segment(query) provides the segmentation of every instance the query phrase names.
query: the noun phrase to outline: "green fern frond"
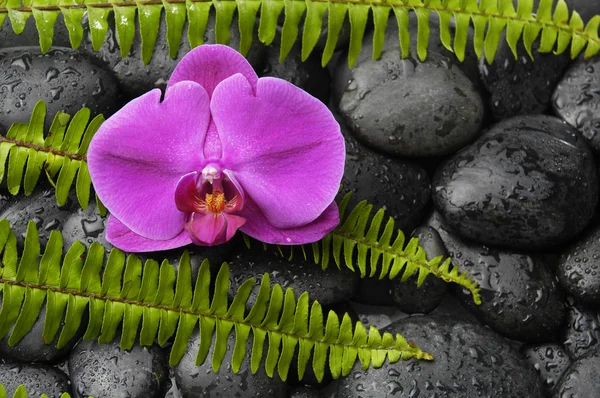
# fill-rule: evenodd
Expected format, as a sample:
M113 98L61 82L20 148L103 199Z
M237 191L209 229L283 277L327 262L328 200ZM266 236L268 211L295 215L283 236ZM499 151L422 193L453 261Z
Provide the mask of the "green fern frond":
M467 273L459 273L458 267L452 267L450 258L444 259L442 255L428 261L425 251L418 243L418 239L413 237L407 244L403 232L394 228L394 219L390 217L381 232L385 211L381 208L371 217L373 206L365 201L360 202L344 220L344 215L352 193L347 193L340 203L339 208L341 221L339 226L321 240L310 245L292 246L278 246L281 255L285 257L284 250L289 249L289 259L293 257L295 250L301 250L304 258L308 258L307 252L312 250L312 256L316 264L321 264L323 269L327 269L332 259L339 269L343 264L356 273L355 264L362 278L367 277L367 268L369 268L369 277L374 277L379 272L379 279L388 278L393 279L400 275L402 283L418 272L417 284L420 288L427 276L432 275L450 283L455 283L470 291L474 301L477 305L481 304L480 288ZM246 237L247 247L251 241Z
M77 112L71 120L68 114L61 112L56 114L48 133L44 136L44 123L46 115L46 104L42 101L38 101L31 116L29 123L14 123L4 137L0 135L0 183L6 175L8 191L15 196L19 191L22 184L25 195L31 195L39 179L42 169L46 172L49 180L56 189L56 197L58 204L62 206L66 204L71 186L75 183L78 201L83 208L88 207L91 187L91 180L87 166L86 155L90 141L104 120L103 116L99 115L89 122L90 116L90 109L84 108ZM52 180L57 177L56 183Z
M50 398L45 394L43 394L39 397L29 397L29 396L25 387L25 386L21 385L19 386L11 397L8 397L8 396L4 387L1 382L0 385L0 398ZM61 394L60 398L71 398L71 395L67 393L62 393L64 394Z
M300 21L305 14L305 21L302 36L302 55L305 60L314 49L322 29L323 15L327 12L328 36L322 60L324 66L332 57L342 25L347 17L350 22L351 30L348 59L352 67L361 49L368 16L372 14L375 29L374 36L373 57L378 58L381 52L389 16L392 10L399 28L399 39L403 57L407 57L409 52L408 12L415 12L418 17L417 53L422 60L426 59L429 37L429 20L432 13L439 15L441 40L445 47L455 52L459 60L464 60L469 26L474 25L474 46L477 56L481 57L484 51L487 61L491 63L497 50L502 33L506 31L506 39L516 56L517 43L522 38L526 49L531 56L533 43L541 36L540 52L562 53L569 48L573 58L585 49L585 57L589 58L600 51L600 39L598 35L600 16L593 17L586 26L577 11L570 12L565 1L541 0L538 8L534 11L534 0L519 0L516 9L511 0L296 0L34 0L0 0L0 25L8 15L15 33L21 33L28 18L33 15L40 38L40 45L43 53L50 48L57 16L62 12L73 48L79 47L83 38L82 17L87 10L93 47L97 52L105 39L108 27L107 18L112 11L115 15L117 37L123 58L128 54L133 42L137 12L142 43L142 59L147 64L151 59L158 33L161 14L164 8L170 57L175 57L181 41L184 24L188 21L188 38L192 47L202 44L209 14L213 6L216 14L216 42L224 44L228 43L234 13L237 9L240 37L240 52L245 55L250 49L257 14L260 8L259 40L268 45L275 37L279 15L284 11L285 19L281 35L281 60L285 58L298 38ZM452 34L450 28L452 16L456 22L456 32Z
M345 376L351 371L358 356L363 368L382 366L386 358L392 363L407 358L428 359L433 357L399 335L382 334L372 326L369 331L358 321L354 327L348 313L341 320L330 310L325 323L321 305L316 301L311 304L307 293L302 293L297 300L292 289L284 290L278 283L271 288L268 272L263 277L258 294L250 310L245 310L255 279L249 279L240 286L232 302L228 302L230 268L224 263L216 277L213 296L208 292L211 280L208 260L202 263L194 287L189 253L184 252L177 269L165 260L160 264L153 260L142 261L135 255L128 255L114 248L105 260L105 249L98 243L91 244L87 253L84 245L77 240L63 256L63 239L59 231L52 231L43 256L34 222L29 223L23 249L19 256L15 236L6 219L0 221L0 253L2 257L0 272L0 291L2 295L0 314L0 340L9 334L8 345L16 345L32 327L39 315L42 304L46 303L46 315L42 337L46 343L53 342L60 329L57 347L62 347L75 336L81 325L85 309L89 308L89 321L83 338L105 343L112 341L119 326L123 328L120 343L123 349L130 349L139 335L140 345L152 345L156 339L163 346L173 337L169 364L176 365L184 354L193 331L199 325L201 339L196 361L198 365L204 363L215 335L212 369L217 373L225 355L229 335L233 328L236 339L231 364L234 372L238 372L246 354L246 343L252 330L253 344L250 363L253 374L259 369L263 356L263 344L267 339L269 347L264 364L267 375L273 377L276 368L282 380L286 380L291 361L298 346L298 377L302 378L312 353L314 373L320 381L323 377L327 361L333 377ZM66 316L62 330L60 324L66 311Z

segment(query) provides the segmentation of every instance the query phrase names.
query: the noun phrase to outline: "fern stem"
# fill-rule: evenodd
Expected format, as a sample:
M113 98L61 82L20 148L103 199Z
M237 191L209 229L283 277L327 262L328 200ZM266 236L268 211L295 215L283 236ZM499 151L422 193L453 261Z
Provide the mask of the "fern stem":
M0 143L6 142L21 147L30 148L40 152L45 152L60 156L66 157L73 160L77 160L87 162L87 157L83 155L74 154L69 152L41 145L38 145L30 142L26 142L14 139L7 138L3 136L0 136Z

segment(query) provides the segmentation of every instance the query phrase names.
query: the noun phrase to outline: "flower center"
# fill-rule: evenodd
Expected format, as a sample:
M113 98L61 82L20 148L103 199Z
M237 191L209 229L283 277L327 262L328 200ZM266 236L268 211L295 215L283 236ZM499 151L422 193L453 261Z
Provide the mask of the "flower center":
M227 202L224 193L219 191L216 191L212 193L205 193L205 200L207 210L212 213L219 214L223 212L226 206Z

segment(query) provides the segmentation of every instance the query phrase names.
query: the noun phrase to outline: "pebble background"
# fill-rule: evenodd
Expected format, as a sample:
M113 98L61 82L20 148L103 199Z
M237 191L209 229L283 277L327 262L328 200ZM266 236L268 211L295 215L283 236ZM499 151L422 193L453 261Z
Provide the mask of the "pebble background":
M192 339L180 365L168 367L168 348L135 346L131 351L122 351L117 344L99 345L94 341L76 341L60 350L41 341L45 308L29 334L15 347L0 339L0 379L10 394L22 383L31 391L57 397L65 390L77 397L278 397L310 398L425 397L600 397L600 219L598 215L600 133L600 58L570 60L568 56L538 55L533 63L521 47L517 60L503 44L493 65L478 60L470 50L462 64L439 43L437 19L432 17L431 52L424 63L414 56L401 60L394 23L389 25L381 61L371 60L372 32L365 35L363 52L351 71L342 44L349 39L348 25L343 26L339 55L323 70L318 53L301 63L299 47L294 48L283 65L278 62L278 42L267 48L255 40L248 58L259 75L280 77L293 82L328 104L340 123L348 149L343 189L354 193L350 206L366 198L376 209L384 207L407 236L418 236L429 257L449 256L461 272L469 272L482 289L482 306L474 305L468 292L430 277L421 289L416 289L416 276L405 282L362 279L347 270L321 269L297 254L291 263L274 252L246 249L240 237L218 248L191 248L194 273L205 256L210 258L215 269L222 260L230 262L232 292L249 276L257 277L254 297L263 274L268 273L272 281L308 293L328 310L349 313L353 320L410 338L435 356L434 362L404 361L363 372L357 364L348 377L334 381L329 373L320 385L309 368L303 381L298 381L292 368L288 382L268 378L262 369L253 376L247 358L237 375L228 364L234 344L233 336L220 374L213 373L209 362L196 368L197 337ZM0 131L3 135L13 121L26 121L38 98L48 102L50 115L60 109L72 113L85 105L108 117L133 97L154 88L164 88L176 63L190 49L185 35L176 59L168 59L163 26L150 65L142 66L137 38L130 55L121 60L112 19L106 42L99 52L92 52L89 36L80 49L70 50L67 32L59 15L53 49L42 56L32 17L21 36L14 36L7 18L0 30ZM53 229L62 230L66 244L98 242L109 248L104 238L105 222L93 205L82 211L73 195L65 206L57 208L52 187L42 182L30 197L8 195L5 184L0 185L0 218L9 219L21 246L28 220L35 220L43 244ZM600 12L600 0L569 0L568 5L580 10L584 21ZM176 263L181 249L157 255ZM214 42L214 21L209 18L206 42ZM411 15L409 28L416 38L416 21ZM234 29L231 42L234 49L240 41Z

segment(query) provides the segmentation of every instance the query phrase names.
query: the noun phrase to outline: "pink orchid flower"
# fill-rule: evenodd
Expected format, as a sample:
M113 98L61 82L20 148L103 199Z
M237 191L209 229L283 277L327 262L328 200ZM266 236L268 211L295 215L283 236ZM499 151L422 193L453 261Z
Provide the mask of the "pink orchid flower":
M266 243L285 244L302 244L320 240L340 222L335 198L344 171L345 147L338 123L325 105L302 90L283 80L274 78L259 78L245 59L235 51L223 45L205 45L194 49L183 58L171 76L162 103L160 89L153 90L133 100L105 122L92 140L88 153L88 166L96 192L111 214L107 224L106 239L115 246L130 252L166 250L194 243L209 246L223 243L231 239L237 230Z

